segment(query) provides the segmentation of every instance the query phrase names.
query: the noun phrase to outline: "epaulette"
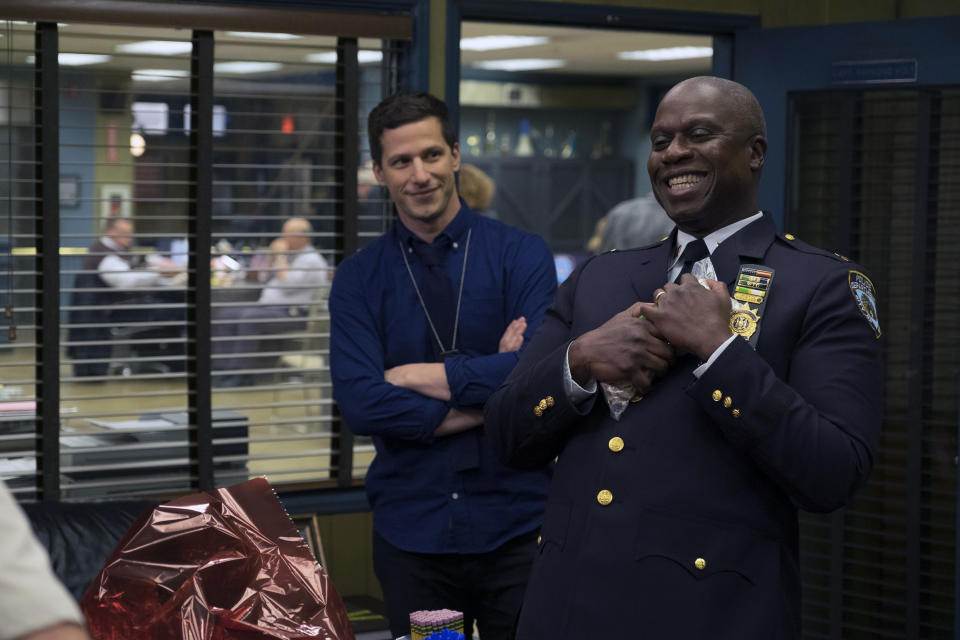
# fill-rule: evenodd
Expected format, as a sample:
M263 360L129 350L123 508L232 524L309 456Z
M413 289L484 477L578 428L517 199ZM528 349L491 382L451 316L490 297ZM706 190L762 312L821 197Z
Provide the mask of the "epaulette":
M794 235L789 233L778 233L777 237L787 245L802 252L810 254L823 256L839 262L851 262L850 259L838 253L825 250L807 243L801 240Z

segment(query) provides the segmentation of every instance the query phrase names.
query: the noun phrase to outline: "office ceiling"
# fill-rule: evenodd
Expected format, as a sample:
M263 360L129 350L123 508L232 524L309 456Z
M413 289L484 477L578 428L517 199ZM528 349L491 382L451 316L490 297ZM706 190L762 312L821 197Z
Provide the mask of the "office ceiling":
M619 59L617 54L625 51L656 50L674 47L711 47L711 36L497 23L466 22L462 26L462 38L497 35L547 38L545 44L483 51L461 50L462 67L476 68L488 62L521 59L551 60L563 66L536 71L542 73L573 75L646 76L708 73L712 64L709 57L656 61ZM172 30L75 24L62 26L60 32L61 50L82 53L99 53L113 55L108 62L86 68L133 69L149 61L155 67L157 58L118 53L116 48L119 44L153 38L162 39L180 38L189 42L190 32ZM238 35L218 34L217 61L267 59L284 64L286 73L301 68L316 68L316 62L305 62L305 50L330 51L337 42L332 37L310 36L285 41L256 39ZM13 60L26 62L32 52L32 25L16 24ZM365 39L360 41L360 48L378 49L380 41ZM189 55L166 58L184 65L188 64Z
M711 68L711 58L707 57L668 61L626 60L619 59L617 53L625 51L652 50L679 47L710 47L713 41L710 36L648 32L495 23L465 22L462 26L461 38L496 35L544 37L549 38L546 44L488 51L461 50L461 66L471 68L484 61L533 58L565 61L565 66L541 70L537 73L590 75L638 76L708 73Z

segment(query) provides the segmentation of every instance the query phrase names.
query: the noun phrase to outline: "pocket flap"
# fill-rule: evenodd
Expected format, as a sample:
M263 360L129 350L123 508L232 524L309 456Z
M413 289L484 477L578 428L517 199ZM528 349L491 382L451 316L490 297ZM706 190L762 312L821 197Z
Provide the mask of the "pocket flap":
M646 511L639 525L636 543L636 560L659 557L673 561L697 579L706 579L717 574L732 572L738 574L755 586L762 583L764 577L777 572L779 564L779 545L774 541L748 529L735 527L727 524L714 524Z

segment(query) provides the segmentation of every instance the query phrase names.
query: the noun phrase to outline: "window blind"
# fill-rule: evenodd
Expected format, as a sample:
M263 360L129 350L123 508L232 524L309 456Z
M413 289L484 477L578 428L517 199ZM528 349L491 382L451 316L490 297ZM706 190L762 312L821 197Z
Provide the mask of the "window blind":
M262 474L288 488L353 484L372 459L372 446L343 432L329 391L327 295L336 264L386 227L389 211L360 149L364 113L396 86L397 58L407 44L393 39L317 35L316 23L303 23L312 33L232 29L191 31L79 22L75 23L8 23L10 54L0 65L10 81L3 95L16 119L6 127L0 164L5 212L0 258L14 322L4 319L4 338L15 325L18 337L0 342L0 472L21 498L89 499L173 495L206 486L221 486ZM46 158L60 182L57 224L46 228L39 166L44 162L38 120L47 95L56 93L57 135ZM60 295L43 300L44 242L52 242L59 264L53 264ZM52 63L57 84L45 94L36 73L42 59ZM326 265L298 264L298 239L305 239ZM283 308L283 316L248 318L230 314L273 306ZM44 362L60 363L52 378L57 393L40 384ZM366 26L372 34L384 29L383 15ZM383 35L403 36L396 17ZM291 219L306 222L306 228L286 229ZM43 29L56 37L45 43L36 35ZM271 288L280 299L261 299ZM319 280L297 278L312 270ZM220 365L237 356L244 364Z
M885 337L886 402L883 429L872 476L855 501L843 511L823 516L804 514L801 523L805 638L906 638L949 637L953 630L956 581L956 464L958 419L957 392L960 344L956 319L960 284L958 241L960 221L956 205L960 188L960 90L945 87L791 94L791 178L788 226L804 240L850 257L866 266L879 292L881 326Z

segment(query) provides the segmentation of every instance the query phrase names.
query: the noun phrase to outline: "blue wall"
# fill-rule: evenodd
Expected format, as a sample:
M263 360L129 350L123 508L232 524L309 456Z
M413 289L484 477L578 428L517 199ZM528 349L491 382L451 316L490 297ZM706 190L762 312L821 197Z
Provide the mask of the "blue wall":
M734 78L752 89L759 99L767 118L769 147L760 190L760 207L771 211L782 227L785 206L785 192L787 145L787 118L788 92L852 87L831 84L832 66L834 62L909 59L917 60L918 85L960 84L960 16L942 18L872 22L816 27L746 30L736 35ZM884 85L858 85L874 87Z

